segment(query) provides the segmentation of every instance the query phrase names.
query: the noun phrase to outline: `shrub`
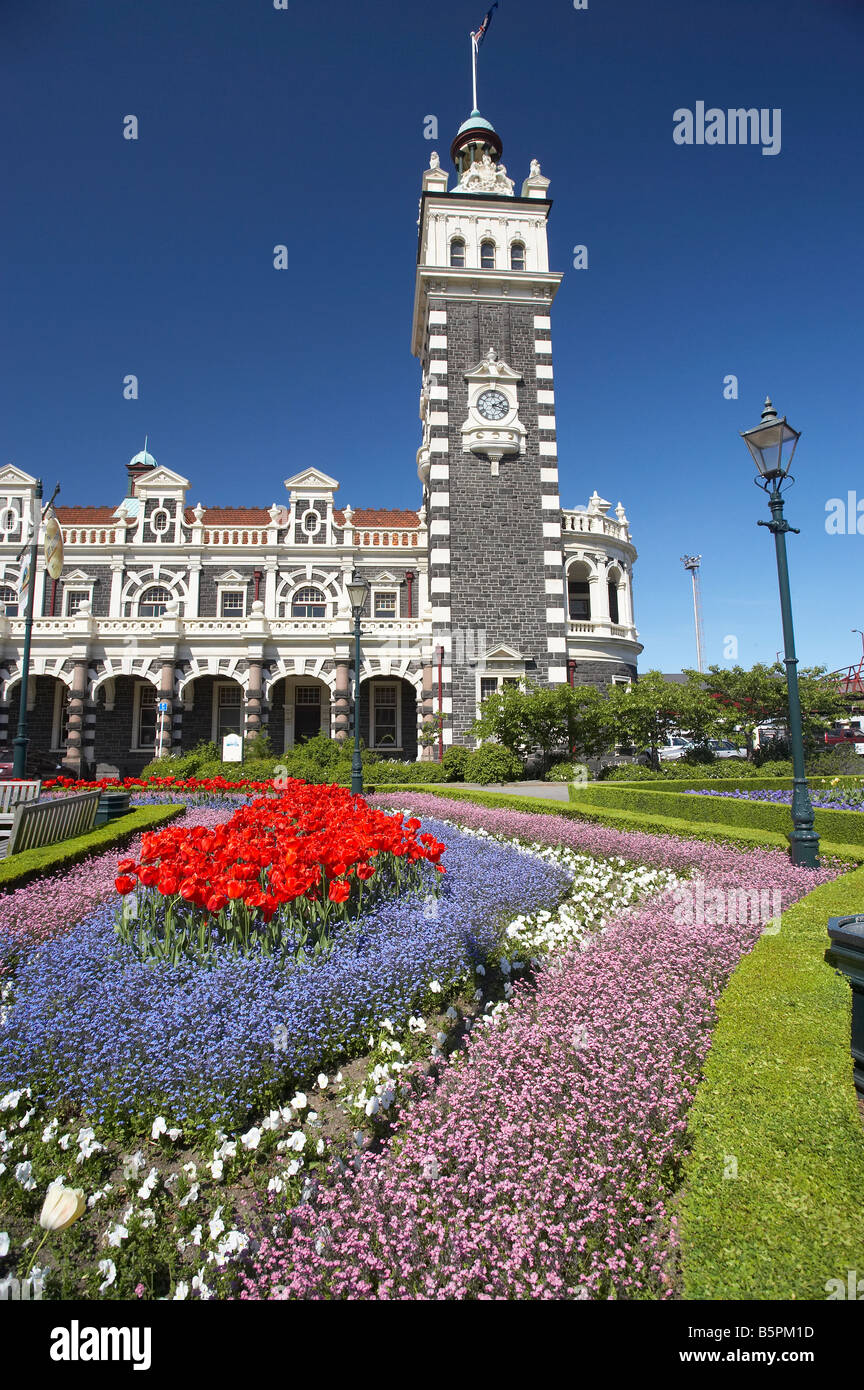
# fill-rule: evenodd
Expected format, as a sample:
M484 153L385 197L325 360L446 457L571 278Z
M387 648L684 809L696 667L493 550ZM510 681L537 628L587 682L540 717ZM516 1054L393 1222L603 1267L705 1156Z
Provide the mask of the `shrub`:
M268 731L262 730L245 740L244 747L244 758L254 761L272 759L274 754Z
M708 745L702 744L697 744L687 750L680 761L690 766L697 765L707 765L714 764L717 760L713 750Z
M409 762L394 760L380 760L375 764L374 773L377 784L402 783L413 784L431 782L442 782L446 780L445 771L442 765L435 762Z
M575 763L565 759L552 764L545 774L545 780L555 782L569 782L575 780L581 780L581 776L584 772L585 764L580 762Z
M140 775L144 778L153 777L181 777L199 776L201 768L205 765L220 761L220 749L214 741L200 743L186 753L180 753L154 759L144 767Z
M462 745L453 745L445 749L442 764L447 782L464 781L465 766L470 754L470 749Z
M517 756L499 744L493 743L485 743L468 754L465 764L464 776L466 781L484 784L502 783L519 780L523 777L523 765Z
M806 759L806 770L808 775L830 776L847 774L864 776L864 757L856 752L852 744L844 744L825 750Z
M637 764L610 766L601 769L597 781L645 781L662 780L662 774L652 769Z

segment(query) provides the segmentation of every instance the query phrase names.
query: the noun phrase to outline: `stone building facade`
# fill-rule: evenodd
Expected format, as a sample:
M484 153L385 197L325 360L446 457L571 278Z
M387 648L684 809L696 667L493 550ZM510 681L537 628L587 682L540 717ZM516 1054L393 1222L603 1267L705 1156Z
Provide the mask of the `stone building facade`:
M423 177L412 347L422 367L418 510L356 509L336 503L337 479L311 466L286 479L287 497L269 507L190 507L188 478L141 452L128 463L125 495L118 505L58 508L66 561L59 582L37 567L28 701L32 747L83 774L111 767L134 773L156 754L265 728L277 753L320 731L344 739L352 728L353 627L345 584L358 571L370 584L363 631L359 725L364 742L383 754L411 760L424 755L424 732L439 709L444 714L443 743L466 742L480 701L507 680L606 685L634 678L640 646L633 619L632 570L636 556L625 511L594 494L585 506L562 508L559 491L550 307L563 277L547 267L548 182L535 160L518 196L501 160L502 143L490 124L474 111L452 142L455 187L434 153ZM10 464L0 470L0 745L11 743L17 719L24 627L17 552L36 522L35 479Z

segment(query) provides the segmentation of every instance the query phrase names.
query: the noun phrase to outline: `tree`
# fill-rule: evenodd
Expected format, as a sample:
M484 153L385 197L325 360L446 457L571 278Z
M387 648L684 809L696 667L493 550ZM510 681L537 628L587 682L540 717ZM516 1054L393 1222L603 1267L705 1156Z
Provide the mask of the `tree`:
M784 665L778 661L770 665L759 663L748 670L739 666L728 668L713 665L702 675L693 671L685 672L686 676L701 679L709 696L719 705L728 711L734 722L745 737L748 755L752 754L754 733L758 725L769 723L788 723L788 692ZM845 702L836 682L825 678L826 667L817 666L799 669L798 679L805 743L811 746L819 744L819 735L830 722L844 711Z
M606 719L604 699L594 687L547 686L522 681L519 685L506 685L485 699L471 732L480 739L494 739L524 760L531 754L540 751L545 767L554 753L559 752L586 757L597 755L611 740Z
M613 685L607 696L606 712L607 728L614 741L649 752L653 766L659 766L658 749L665 744L670 734L679 728L685 699L682 687L666 681L659 671L651 670L629 686Z

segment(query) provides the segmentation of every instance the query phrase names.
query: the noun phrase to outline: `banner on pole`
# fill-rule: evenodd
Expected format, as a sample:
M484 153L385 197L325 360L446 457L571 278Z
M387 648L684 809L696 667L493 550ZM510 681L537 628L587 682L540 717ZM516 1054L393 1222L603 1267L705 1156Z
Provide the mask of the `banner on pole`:
M62 530L53 508L50 507L46 518L44 544L44 553L47 573L52 580L58 580L62 572L64 561L64 556Z

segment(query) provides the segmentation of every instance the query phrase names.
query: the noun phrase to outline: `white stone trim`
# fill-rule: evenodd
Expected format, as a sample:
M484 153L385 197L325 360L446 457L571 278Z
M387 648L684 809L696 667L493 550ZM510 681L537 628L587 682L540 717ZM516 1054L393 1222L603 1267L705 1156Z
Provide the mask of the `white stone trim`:
M558 470L557 466L553 467L541 467L540 472L540 477L541 483L558 483L559 479Z
M449 464L434 463L430 465L430 481L445 481L449 480Z
M431 454L449 454L449 440L446 438L441 438L435 437L430 440L429 449Z
M556 510L560 511L560 497L557 494L553 495L543 495L541 498L541 508L544 510Z
M541 456L550 457L557 457L557 441L540 441L538 451Z
M544 550L544 565L559 566L563 565L562 554L560 550Z
M564 607L546 607L546 619L547 625L563 625L565 621Z
M436 376L447 375L448 371L448 364L446 359L436 359L429 362L429 376Z
M429 559L429 564L449 565L451 553L449 548L441 548L435 547L430 550Z
M430 493L430 505L433 507L449 507L450 503L450 495L449 491L435 491Z
M430 350L446 350L448 346L448 340L446 335L435 334L430 336L428 345Z
M549 636L547 639L547 651L550 653L565 653L567 649L567 641L565 637Z
M447 411L435 411L430 409L428 417L428 423L432 426L449 426L449 416Z
M450 535L450 520L434 518L430 524L430 535Z
M430 581L430 592L435 593L449 593L451 589L451 582L449 578L443 577L433 576Z
M538 379L553 379L554 375L554 371L551 364L542 363L538 363L535 368L535 374Z
M560 539L561 532L560 521L554 522L542 522L542 532L544 537Z
M554 390L542 389L537 389L536 396L538 405L554 405L555 401L555 394Z
M548 669L548 679L549 683L557 683L566 684L568 679L568 674L566 666L552 666L550 665Z
M432 622L442 624L446 623L449 624L451 620L451 609L449 605L447 606L432 606L431 613Z
M446 385L434 384L430 384L429 389L429 396L430 400L448 400L448 389Z
M547 595L554 595L559 596L563 594L563 578L547 578L545 581L545 591Z
M533 324L534 329L545 330L551 330L551 316L538 316L534 315Z
M431 310L428 315L428 321L430 326L437 325L446 325L447 321L447 314L446 310Z
M534 341L535 353L540 354L552 354L552 347L551 340L547 339L540 339Z
M553 415L538 415L538 429L551 430L556 430L556 417Z

